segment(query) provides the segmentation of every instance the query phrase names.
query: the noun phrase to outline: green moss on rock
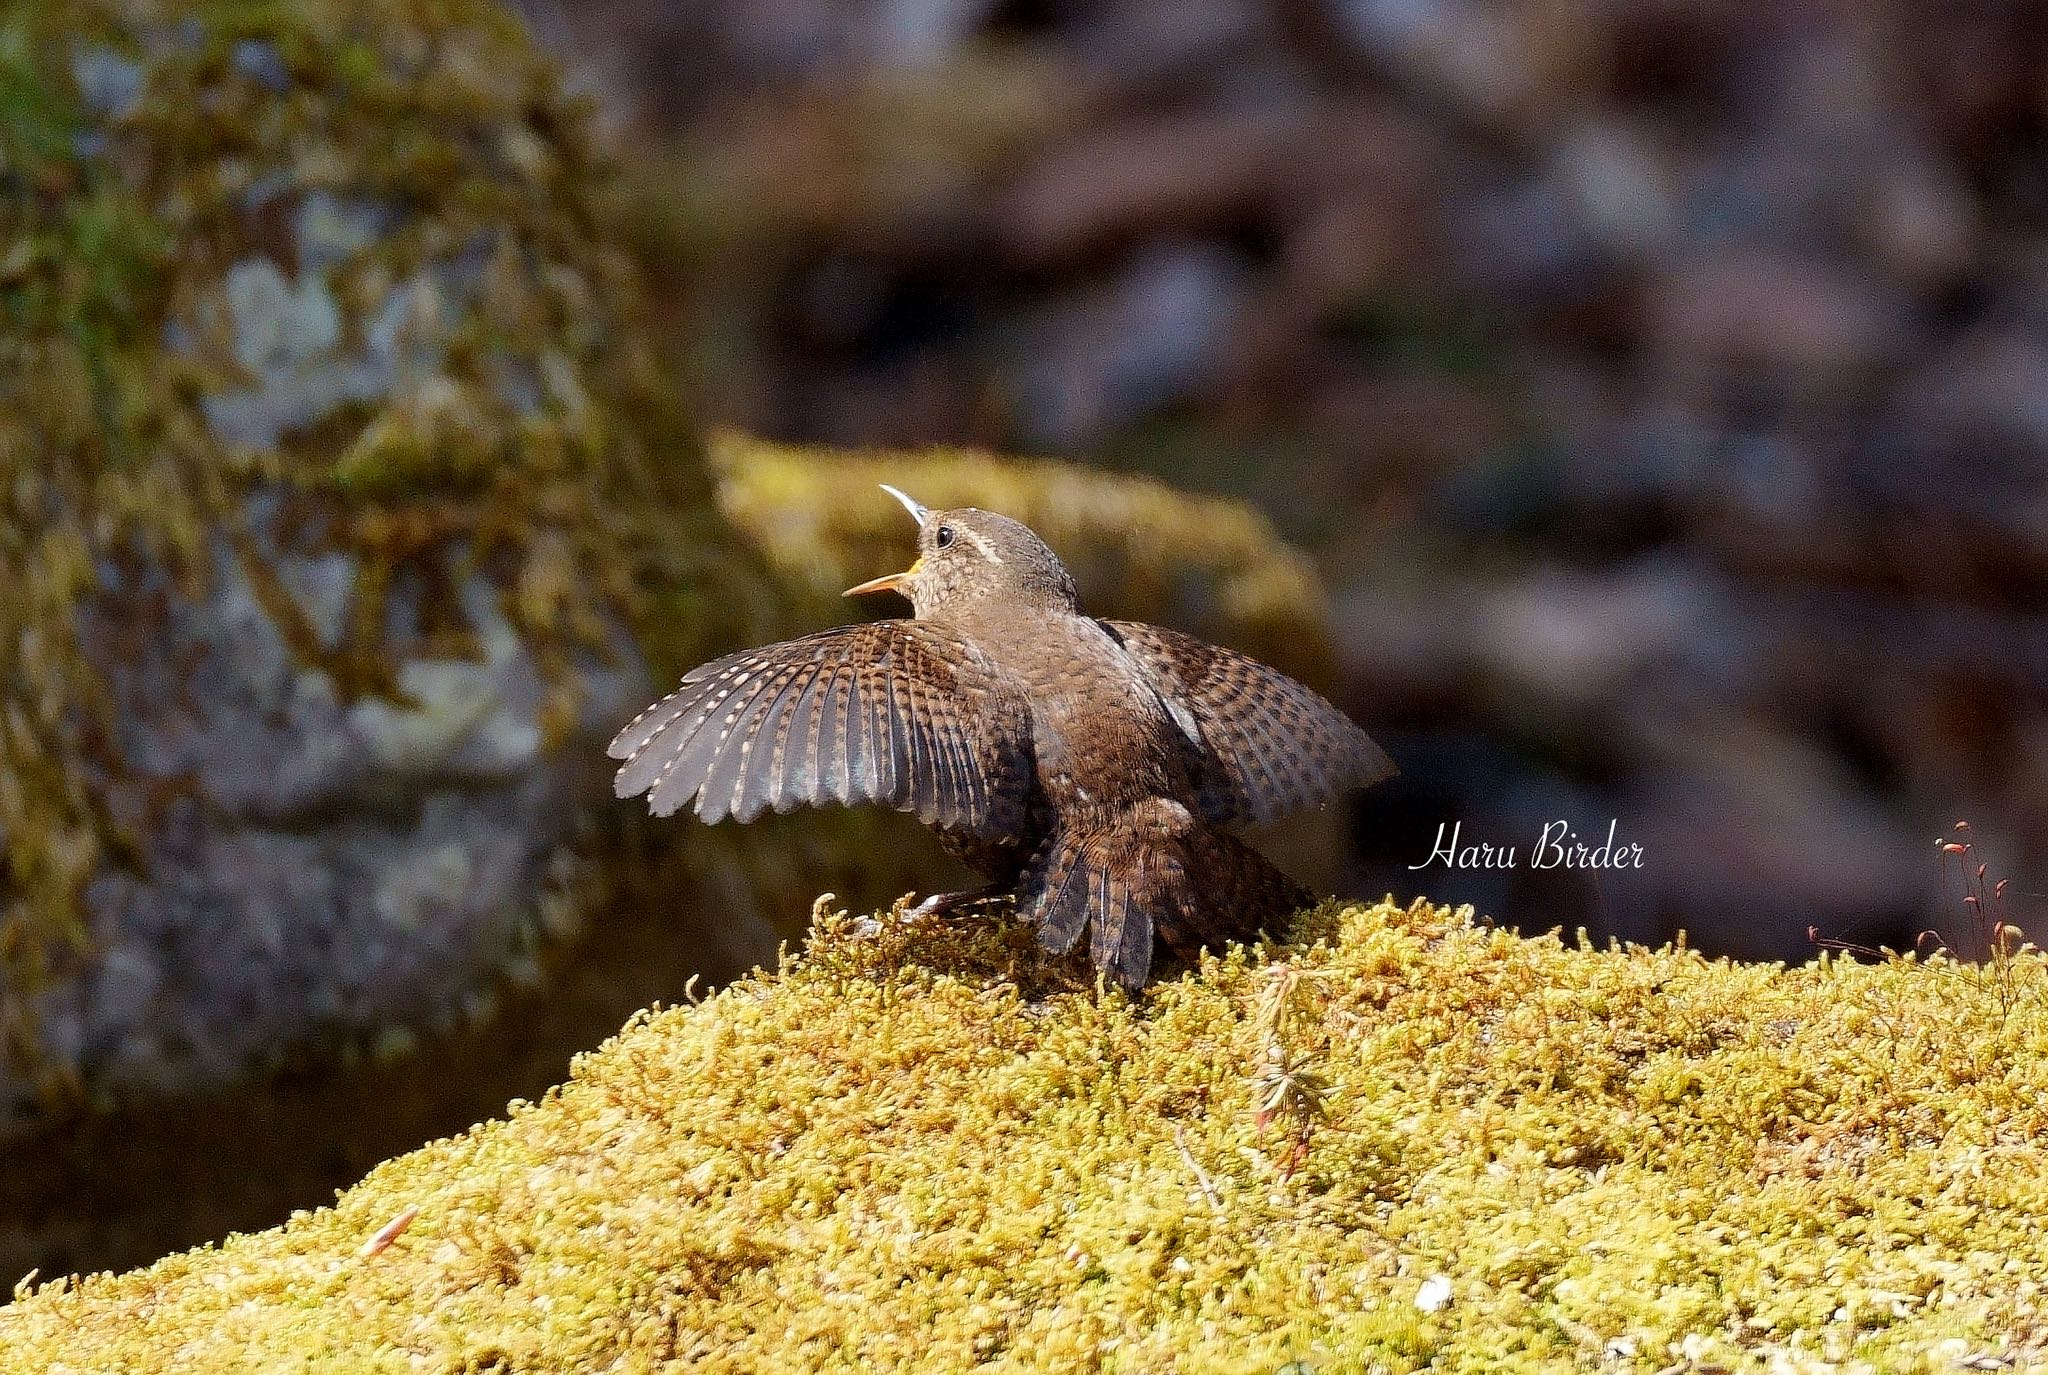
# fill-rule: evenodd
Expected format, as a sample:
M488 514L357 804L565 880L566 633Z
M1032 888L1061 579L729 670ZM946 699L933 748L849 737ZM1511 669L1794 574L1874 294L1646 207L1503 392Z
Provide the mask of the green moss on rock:
M1677 950L1603 950L1511 935L1421 903L1320 909L1290 945L1233 951L1135 1001L1041 963L1015 925L864 922L823 911L806 955L702 1003L639 1016L543 1101L384 1165L330 1206L124 1276L43 1285L0 1313L0 1370L1067 1370L1290 1371L1620 1369L1947 1370L1970 1358L2025 1369L2043 1359L2048 1163L2037 1143L2048 1116L2048 968L2031 952L2012 965L2011 998L1978 970L1943 960L1744 967ZM1276 1066L1316 1090L1320 1108L1274 1093ZM372 1255L380 1228L409 1215L410 1228Z

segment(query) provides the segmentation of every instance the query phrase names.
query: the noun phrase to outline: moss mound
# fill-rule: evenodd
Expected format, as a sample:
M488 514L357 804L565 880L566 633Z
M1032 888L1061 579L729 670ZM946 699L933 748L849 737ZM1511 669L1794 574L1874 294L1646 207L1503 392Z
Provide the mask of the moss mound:
M1134 1002L1037 962L1024 931L1000 923L933 928L822 913L807 954L698 1005L640 1016L543 1101L382 1166L330 1208L123 1276L44 1285L0 1313L0 1371L932 1369L1266 1371L1607 1368L1931 1369L2028 1365L2048 1339L2040 1286L2048 1277L2048 1160L2035 1144L2048 1113L2048 969L2030 953L1997 974L1938 960L1784 968L1709 962L1684 949L1603 951L1511 935L1423 903L1322 909L1291 946L1235 952Z

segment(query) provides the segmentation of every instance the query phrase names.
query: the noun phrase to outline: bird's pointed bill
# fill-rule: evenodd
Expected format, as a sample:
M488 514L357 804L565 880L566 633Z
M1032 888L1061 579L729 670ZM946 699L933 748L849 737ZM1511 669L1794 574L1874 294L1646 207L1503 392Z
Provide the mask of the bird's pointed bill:
M869 580L845 590L842 596L851 597L887 591L896 592L907 597L910 593L909 582L921 571L922 561L921 557L905 572L886 575Z
M930 514L929 508L900 490L888 484L879 484L883 490L899 501L917 522L921 526L925 524Z

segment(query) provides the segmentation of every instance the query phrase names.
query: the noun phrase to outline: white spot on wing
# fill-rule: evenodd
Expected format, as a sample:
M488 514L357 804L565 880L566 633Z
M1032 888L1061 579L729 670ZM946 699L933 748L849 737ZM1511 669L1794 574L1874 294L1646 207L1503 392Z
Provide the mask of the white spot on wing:
M1185 704L1170 695L1162 693L1159 698L1176 725L1191 742L1197 745L1202 744L1202 738L1197 720Z

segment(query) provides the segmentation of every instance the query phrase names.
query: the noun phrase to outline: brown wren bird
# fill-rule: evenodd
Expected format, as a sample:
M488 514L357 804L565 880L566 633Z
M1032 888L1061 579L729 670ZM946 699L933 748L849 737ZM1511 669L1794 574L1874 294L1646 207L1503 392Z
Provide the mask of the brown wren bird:
M1093 963L1135 990L1152 972L1155 936L1185 961L1203 946L1251 936L1309 903L1311 895L1226 829L1322 805L1395 772L1388 756L1342 713L1311 689L1248 657L1171 630L1086 616L1070 575L1047 545L1022 522L977 509L932 510L885 485L919 523L919 555L909 570L854 586L846 595L896 590L913 602L914 618L854 624L720 658L686 673L678 690L641 713L610 744L620 798L645 792L654 815L670 815L690 801L706 823L808 805L874 803L913 813L989 883L983 890L933 896L920 909L935 912L1008 891L1048 951L1065 953L1088 931Z

